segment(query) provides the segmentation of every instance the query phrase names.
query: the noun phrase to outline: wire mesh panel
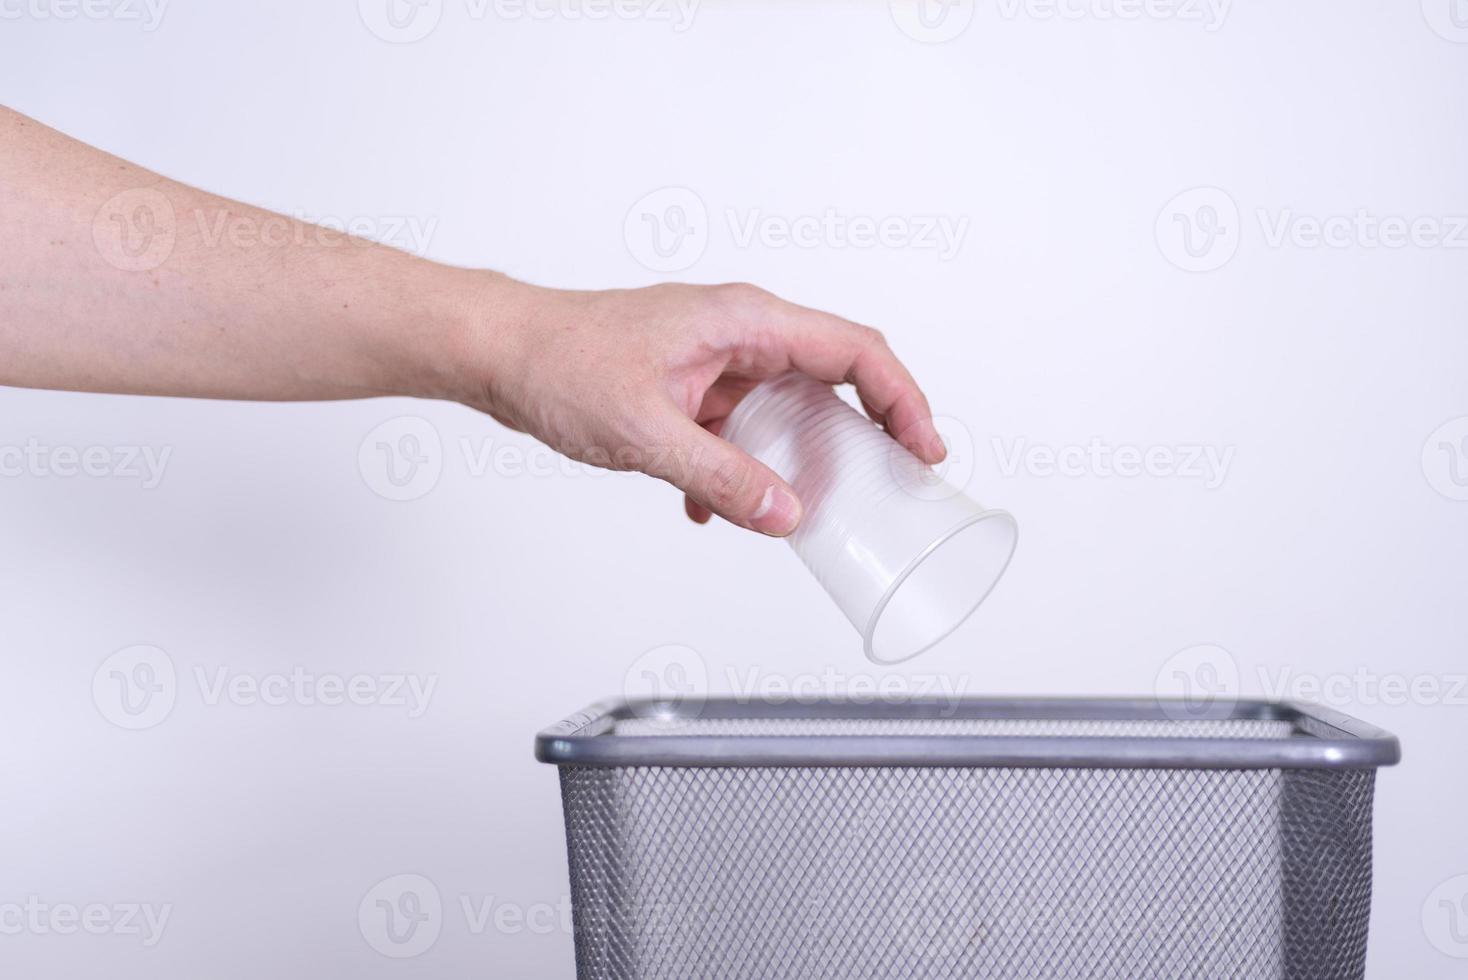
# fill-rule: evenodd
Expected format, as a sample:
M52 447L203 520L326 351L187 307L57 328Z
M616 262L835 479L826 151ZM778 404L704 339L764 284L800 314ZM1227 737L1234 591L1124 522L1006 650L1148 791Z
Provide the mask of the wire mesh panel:
M1254 739L1265 742L1304 737L1301 726L1275 717L1200 722L1009 719L694 719L676 725L622 717L603 731L640 742L672 730L723 747L719 765L561 765L580 980L752 980L889 978L1015 980L1346 980L1363 977L1370 898L1373 768L1002 766L738 765L727 756L731 739L802 733L813 740L905 733L1047 737Z

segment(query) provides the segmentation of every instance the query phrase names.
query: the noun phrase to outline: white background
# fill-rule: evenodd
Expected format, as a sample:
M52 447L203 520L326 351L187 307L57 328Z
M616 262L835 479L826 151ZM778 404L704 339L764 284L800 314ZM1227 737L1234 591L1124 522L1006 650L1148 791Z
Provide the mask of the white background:
M403 401L278 406L0 391L0 446L169 450L161 483L25 469L0 478L5 675L0 691L0 903L170 905L163 939L30 928L0 938L0 974L19 977L571 977L571 939L552 908L568 891L556 775L529 754L535 730L624 685L645 651L670 643L692 646L713 690L808 677L940 676L972 693L1149 693L1198 661L1253 695L1279 680L1333 682L1327 702L1398 733L1406 760L1379 779L1372 976L1459 977L1468 952L1438 901L1465 898L1468 691L1452 688L1468 667L1468 547L1467 435L1468 395L1467 243L1375 246L1353 224L1342 246L1310 244L1309 218L1426 219L1447 234L1468 210L1468 28L1456 29L1448 0L1390 4L1240 1L1223 11L1156 4L1124 19L1107 3L958 5L927 34L885 4L702 4L687 27L653 17L542 17L450 0L420 10L421 41L389 44L380 3L176 0L153 25L102 6L67 20L41 0L3 0L0 24L0 102L169 176L286 213L364 221L390 239L398 218L432 226L428 255L569 288L742 279L881 327L968 444L972 494L1015 513L1023 531L1012 570L982 611L936 651L890 672L866 666L854 632L784 545L727 527L689 525L671 489L637 477L479 471L462 451L535 446L460 406ZM428 709L213 699L197 679L292 672L434 678ZM802 247L736 239L751 214L789 220L832 210L843 217L966 220L956 256L920 247ZM1085 446L1231 451L1221 485L1193 476L1004 466L1013 448ZM380 881L421 874L442 903L432 944L408 959L381 956L357 914ZM173 709L145 731L118 727L104 660L140 643L161 649L174 669ZM706 247L680 272L652 272L634 203L665 186L692 190ZM401 447L402 416L420 416L439 440L437 483L411 501L389 501L377 441ZM1371 677L1419 685L1404 699Z

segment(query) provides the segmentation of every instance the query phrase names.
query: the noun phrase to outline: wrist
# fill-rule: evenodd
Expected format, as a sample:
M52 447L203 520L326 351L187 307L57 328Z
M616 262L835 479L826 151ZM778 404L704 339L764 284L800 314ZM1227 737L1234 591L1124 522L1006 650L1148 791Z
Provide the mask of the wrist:
M412 329L403 331L404 345L398 356L407 376L402 379L401 393L413 396L456 401L486 412L494 406L505 386L520 373L527 329L540 289L495 272L438 266L429 281L421 285L424 307L419 316L427 337Z

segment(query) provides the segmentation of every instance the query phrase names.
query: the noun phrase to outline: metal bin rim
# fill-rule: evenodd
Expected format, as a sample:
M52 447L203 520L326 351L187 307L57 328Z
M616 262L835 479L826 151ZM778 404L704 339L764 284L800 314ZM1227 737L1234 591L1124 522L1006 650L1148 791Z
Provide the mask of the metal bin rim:
M591 767L1001 767L1040 768L1285 769L1363 769L1394 765L1400 761L1400 745L1394 735L1333 709L1309 703L1243 699L1200 706L1182 699L1015 697L918 698L898 702L828 698L777 703L722 697L679 701L623 698L603 700L539 732L534 743L537 760L560 766ZM1274 738L1231 738L1151 736L921 735L679 735L677 721L696 719L1015 720L1094 721L1285 721L1293 727L1289 736ZM640 718L667 721L667 735L611 735L617 722Z

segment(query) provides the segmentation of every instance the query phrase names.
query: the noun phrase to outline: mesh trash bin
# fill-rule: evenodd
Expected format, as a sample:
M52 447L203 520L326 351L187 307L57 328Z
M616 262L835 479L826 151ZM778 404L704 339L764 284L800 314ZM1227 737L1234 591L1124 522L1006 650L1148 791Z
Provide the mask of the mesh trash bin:
M1371 887L1371 816L1375 769L1400 758L1395 737L1356 720L1316 706L1249 701L1192 712L1196 705L1154 700L966 699L865 705L839 701L778 705L712 700L690 704L607 701L540 733L536 757L559 766L568 843L578 977L584 980L784 980L788 978L981 978L997 980L1343 980L1363 977Z

